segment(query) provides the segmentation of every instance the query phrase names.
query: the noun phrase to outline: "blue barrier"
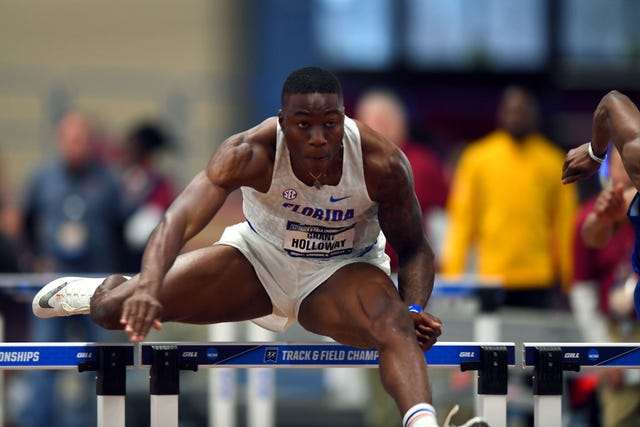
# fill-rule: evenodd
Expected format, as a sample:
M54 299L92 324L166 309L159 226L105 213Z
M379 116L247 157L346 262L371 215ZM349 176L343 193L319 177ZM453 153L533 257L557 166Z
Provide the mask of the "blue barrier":
M225 367L248 368L253 367L298 368L359 367L378 367L378 352L374 349L362 349L330 343L162 343L142 343L140 347L141 366L151 366L153 347L161 345L177 345L179 363L191 363L201 367ZM468 362L479 362L480 353L482 346L506 346L509 366L515 366L515 343L505 343L439 342L425 353L425 359L430 366L456 366Z
M67 369L78 369L78 365L89 363L98 363L99 352L101 348L121 347L125 352L125 365L132 368L134 364L134 357L133 344L79 343L1 343L0 348L0 369L11 370L46 369L62 370Z
M534 367L536 362L536 348L556 348L561 351L561 363L575 363L582 367L613 367L636 368L640 367L640 343L532 343L523 343L524 355L524 367Z
M97 427L125 427L126 368L134 366L134 353L133 344L81 343L5 343L0 346L0 370L67 369L77 369L81 372L88 371L96 371L97 419Z
M534 427L541 427L553 425L562 425L562 410L563 376L564 371L579 371L582 367L593 368L640 368L640 343L523 343L524 356L523 365L533 369L534 419Z
M362 349L330 343L199 343L150 342L140 344L140 365L151 369L151 417L153 427L176 427L178 418L179 370L196 370L200 367L209 368L325 368L348 367L376 367L380 359L376 349ZM515 366L515 343L455 343L439 342L425 353L425 360L429 366L459 366L464 370L477 370L479 380L478 389L481 413L493 427L506 427L507 368Z

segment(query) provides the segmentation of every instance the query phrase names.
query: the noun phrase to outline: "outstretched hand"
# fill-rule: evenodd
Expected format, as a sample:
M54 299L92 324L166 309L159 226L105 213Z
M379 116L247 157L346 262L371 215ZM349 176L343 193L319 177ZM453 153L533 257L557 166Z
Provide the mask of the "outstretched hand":
M610 224L625 217L626 215L627 208L624 197L624 187L622 184L618 184L615 188L604 190L599 194L595 202L594 211L598 220L606 224Z
M130 342L143 342L152 326L158 331L163 328L160 320L162 312L162 306L156 298L145 292L139 292L134 294L125 300L121 317L120 322L124 327L124 331L130 335Z
M576 181L585 179L591 176L599 169L600 165L589 156L588 149L590 143L588 142L576 148L572 149L567 153L563 167L562 174L562 183L567 184L572 183Z
M413 319L416 332L416 337L419 344L423 351L430 349L436 342L438 337L441 335L441 331L442 323L440 319L427 312L423 311L419 313L411 313Z

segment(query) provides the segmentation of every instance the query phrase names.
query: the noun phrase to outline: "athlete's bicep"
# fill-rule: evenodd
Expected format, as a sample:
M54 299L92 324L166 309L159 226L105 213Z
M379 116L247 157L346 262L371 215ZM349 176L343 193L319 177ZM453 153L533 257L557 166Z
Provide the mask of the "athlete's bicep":
M376 192L379 205L378 216L382 230L391 245L400 257L413 251L422 246L425 241L424 227L422 213L414 189L410 167L404 156L400 156L389 163L388 168L377 187Z
M229 192L246 185L261 191L268 189L273 165L273 157L275 150L275 121L266 121L252 129L233 136L224 142L211 159L207 168L207 174L212 183L224 188Z
M173 223L176 228L183 230L184 242L193 237L205 227L213 218L224 203L228 195L247 180L244 178L251 155L247 153L247 144L243 143L243 133L227 139L212 156L205 170L198 173L176 199L165 215L167 221Z
M626 143L640 138L640 112L635 104L625 95L616 91L611 91L602 99L595 112L594 131L598 132L604 125L607 129L612 140L619 149Z

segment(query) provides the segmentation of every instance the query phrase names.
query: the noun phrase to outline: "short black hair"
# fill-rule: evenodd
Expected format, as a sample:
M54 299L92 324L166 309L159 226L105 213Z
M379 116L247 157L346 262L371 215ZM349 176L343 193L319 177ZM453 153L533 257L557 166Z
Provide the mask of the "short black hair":
M131 143L136 144L144 154L148 154L165 149L170 148L172 143L170 135L166 130L163 125L158 122L145 120L136 124L136 125L131 128L127 136L127 140Z
M335 75L328 70L318 67L304 67L294 71L288 76L283 85L281 99L282 106L284 106L288 100L289 96L296 94L321 93L337 94L340 100L344 99L341 84Z

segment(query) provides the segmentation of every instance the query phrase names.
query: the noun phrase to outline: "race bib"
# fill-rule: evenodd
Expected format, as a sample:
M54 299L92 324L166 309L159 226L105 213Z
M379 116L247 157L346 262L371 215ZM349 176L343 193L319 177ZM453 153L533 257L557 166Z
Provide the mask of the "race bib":
M320 258L328 258L340 255L351 253L353 249L355 230L355 225L344 227L336 228L313 225L307 225L289 221L285 232L284 241L284 250L291 256L297 257Z

